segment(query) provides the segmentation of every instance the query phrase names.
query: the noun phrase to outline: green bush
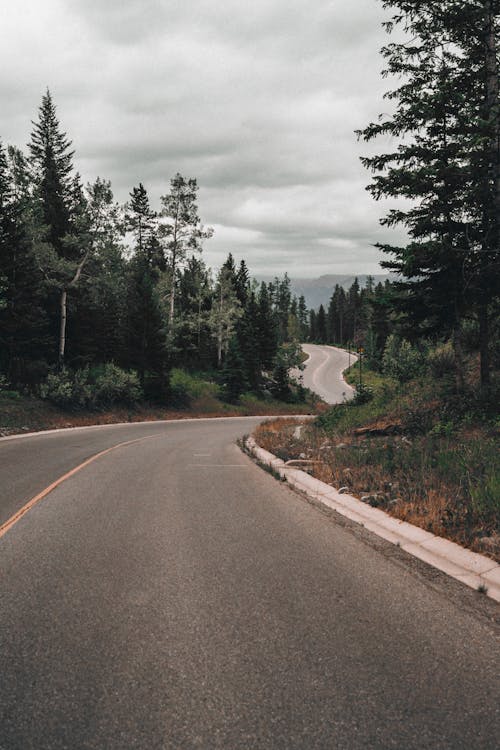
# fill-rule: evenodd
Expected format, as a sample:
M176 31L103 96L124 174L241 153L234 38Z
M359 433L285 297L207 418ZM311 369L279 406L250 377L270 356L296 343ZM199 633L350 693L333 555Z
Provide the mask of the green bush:
M435 347L434 349L430 350L427 356L427 362L430 374L437 379L453 376L455 369L455 360L453 348L450 342L446 342Z
M62 408L73 410L106 408L118 404L125 404L130 406L138 402L142 397L142 393L136 373L123 370L111 362L90 372L89 366L73 371L66 369L59 373L49 374L45 382L40 389L41 397Z
M361 383L357 383L355 387L355 392L354 396L352 400L352 404L357 405L364 404L369 402L373 400L374 396L374 392L373 388L365 384Z
M92 395L90 385L88 381L89 377L89 368L87 367L73 372L67 369L62 370L61 372L48 375L46 381L41 385L40 394L42 398L49 401L62 408L69 409L83 409L89 406Z
M178 407L186 407L190 405L193 400L205 397L213 397L217 398L219 391L218 387L214 382L209 382L202 377L195 374L189 373L184 370L177 368L173 368L170 373L169 394L169 401L174 405Z
M93 393L92 397L97 407L108 407L118 403L132 406L142 399L142 393L137 374L132 371L126 371L120 368L113 363L107 363L95 373L95 379L92 388Z
M382 360L384 374L400 382L406 382L414 378L423 370L424 358L421 352L404 339L400 339L393 334L387 338Z

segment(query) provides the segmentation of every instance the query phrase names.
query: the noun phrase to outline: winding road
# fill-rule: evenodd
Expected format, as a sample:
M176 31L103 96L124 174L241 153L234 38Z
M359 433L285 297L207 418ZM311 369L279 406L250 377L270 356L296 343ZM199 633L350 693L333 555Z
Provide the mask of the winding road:
M302 349L308 356L302 378L304 386L316 393L327 403L332 404L339 403L352 397L354 389L343 380L342 373L348 366L357 360L357 355L335 347L326 345L302 344Z
M258 417L137 424L75 429L0 440L0 688L0 750L248 749L288 750L394 748L491 749L497 747L499 732L498 634L497 605L346 521L311 504L253 464L234 442L258 423ZM40 499L20 516L28 500Z

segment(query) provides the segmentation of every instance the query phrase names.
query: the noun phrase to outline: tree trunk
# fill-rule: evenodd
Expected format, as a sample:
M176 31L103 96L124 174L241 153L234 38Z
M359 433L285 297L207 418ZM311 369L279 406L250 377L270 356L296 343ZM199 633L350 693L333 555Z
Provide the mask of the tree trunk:
M60 372L64 368L66 337L67 307L67 289L63 288L61 292L60 303L60 325L59 344L58 363Z
M489 335L488 303L485 302L479 306L479 332L480 354L480 378L481 388L488 388L491 382L490 375Z
M500 212L500 114L499 91L499 77L497 51L497 41L495 33L495 20L496 16L492 1L488 0L487 7L485 36L486 56L486 96L487 118L491 125L491 131L489 148L490 154L489 164L490 178L494 190L493 201L494 210L492 218L495 224L494 250L498 250L498 219Z
M452 340L455 362L456 386L457 392L462 393L465 385L463 360L462 339L460 325L459 323L454 326Z
M170 294L169 303L169 313L168 324L169 332L172 333L174 317L175 305L175 285L172 279L172 286Z
M171 276L171 288L169 296L168 330L168 338L171 343L173 336L173 332L175 309L175 280L177 260L175 251L172 255Z
M217 341L217 360L218 368L220 369L222 365L222 322L218 330Z
M494 3L490 0L485 1L485 27L484 31L486 86L485 118L491 125L488 147L488 180L492 194L484 218L484 230L483 251L479 284L480 301L478 310L480 331L480 380L482 388L487 388L490 384L489 327L487 293L490 279L498 274L499 236L500 194L500 117L499 94L499 78L497 54L497 41L495 33L495 15Z

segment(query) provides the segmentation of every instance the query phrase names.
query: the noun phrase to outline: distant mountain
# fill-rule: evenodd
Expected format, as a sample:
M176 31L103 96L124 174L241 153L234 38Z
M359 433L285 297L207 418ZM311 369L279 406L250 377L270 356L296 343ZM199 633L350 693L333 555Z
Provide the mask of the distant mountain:
M309 309L317 309L322 304L327 308L334 289L337 284L345 289L350 288L356 277L361 287L365 286L368 275L364 274L343 275L327 274L314 279L290 278L292 294L298 296L303 295L306 301L306 304ZM393 277L389 274L372 275L375 285L388 279ZM256 280L268 282L275 278L271 276L259 276Z

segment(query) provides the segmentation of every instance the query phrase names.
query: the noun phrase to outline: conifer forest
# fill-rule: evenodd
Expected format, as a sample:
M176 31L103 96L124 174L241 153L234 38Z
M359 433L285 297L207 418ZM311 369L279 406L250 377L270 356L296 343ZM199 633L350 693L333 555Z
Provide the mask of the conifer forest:
M307 311L304 298L293 296L287 275L269 283L253 281L247 261L235 250L215 274L203 263L203 247L213 232L201 223L197 179L177 173L168 180L159 206L152 206L144 184L130 185L129 199L124 206L115 202L111 182L101 176L85 186L74 166L75 153L49 90L44 93L26 150L0 142L0 376L2 385L74 405L92 403L96 391L117 388L123 398L167 403L173 396L170 375L174 369L210 373L231 401L245 391L291 398L289 371L300 363L300 341L362 348L372 367L381 369L388 343L395 353L405 346L420 352L448 346L458 392L467 388L467 362L477 354L480 390L491 393L499 367L500 295L499 225L500 203L500 132L498 66L498 2L407 2L388 0L382 4L393 15L385 25L390 39L382 51L387 75L396 86L386 92L389 112L358 132L361 154L364 142L391 143L389 152L361 158L373 178L368 188L375 199L393 199L394 205L380 222L386 227L403 226L409 239L405 246L379 245L394 281L333 289L329 304Z
M98 390L115 389L118 398L167 402L172 396L169 373L175 368L211 373L222 385L229 400L246 390L258 392L267 387L277 397L289 395L288 372L300 359L299 341L308 336L308 320L304 300L292 298L288 276L270 283L252 281L244 258L237 263L231 254L214 277L202 258L203 242L209 240L212 230L203 226L199 216L196 179L174 175L157 211L151 206L146 188L141 183L131 188L129 202L120 206L115 202L110 182L100 178L84 186L73 165L74 152L70 140L61 127L50 91L45 92L26 154L14 146L0 145L0 208L1 212L0 259L0 370L4 383L36 392L66 406L90 406Z

